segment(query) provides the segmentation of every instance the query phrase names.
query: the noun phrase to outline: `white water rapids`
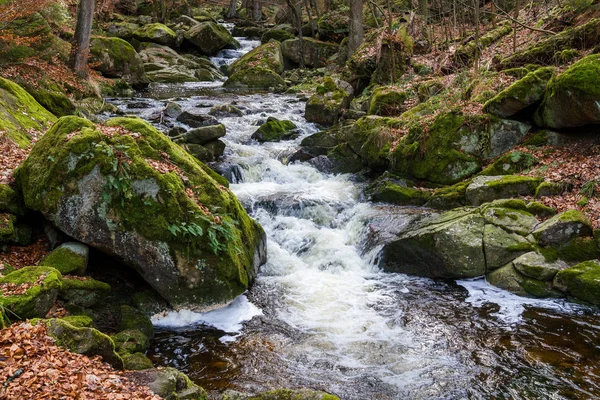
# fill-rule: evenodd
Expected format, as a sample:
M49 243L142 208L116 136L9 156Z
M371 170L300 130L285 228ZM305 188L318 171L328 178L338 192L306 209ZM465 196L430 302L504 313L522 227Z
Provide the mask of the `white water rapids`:
M586 312L560 302L523 299L489 287L483 280L461 282L457 285L380 272L374 264L377 249L365 250L371 218L387 214L391 208L366 203L360 197L362 186L352 175L323 174L307 163L288 164L284 162L298 149L301 139L319 130L304 119L304 103L292 95L258 94L247 95L216 91L206 95L183 95L171 99L186 108L196 108L207 112L212 105L233 104L245 113L242 117L219 118L227 129L225 162L239 166L241 179L230 186L249 212L265 229L268 239L268 258L250 292L226 308L202 314L183 311L155 317L154 324L165 329L158 337L152 360L181 368L195 380L211 389L235 388L250 391L264 390L279 385L325 390L351 400L357 399L504 398L570 398L572 393L581 395L598 389L595 382L586 386L586 376L573 383L566 383L561 369L550 362L539 362L521 342L531 335L542 343L547 332L537 332L536 322L566 317L569 323L580 324L570 316ZM249 139L256 128L270 116L293 121L302 132L299 138L287 141L261 144ZM144 117L164 106L163 100L145 99L151 105L150 109L132 111ZM228 365L217 364L220 371L208 373L205 368L216 359ZM215 63L229 64L231 58L222 55ZM201 331L207 325L217 328L221 333ZM125 111L128 100L114 100ZM193 85L183 85L180 93L187 93ZM246 50L255 45L241 40ZM216 336L216 341L207 341L209 335Z

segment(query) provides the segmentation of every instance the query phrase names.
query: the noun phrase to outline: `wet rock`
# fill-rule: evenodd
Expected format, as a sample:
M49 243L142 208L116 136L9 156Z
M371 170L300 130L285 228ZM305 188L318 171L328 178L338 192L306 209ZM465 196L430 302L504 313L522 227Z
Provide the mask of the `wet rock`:
M284 66L280 43L276 41L272 41L255 48L236 60L236 61L228 67L228 74L232 75L239 71L250 68L261 67L268 69L280 75L284 72Z
M582 262L572 267L559 271L554 280L554 287L563 292L580 300L596 305L600 305L600 261L596 260Z
M100 281L87 277L84 280L76 278L68 277L62 279L62 286L59 293L59 297L66 302L67 305L76 307L87 308L94 306L104 299L110 291L110 285Z
M277 389L264 392L254 395L247 395L238 392L228 391L224 393L222 400L299 400L340 400L337 396L323 392L306 389Z
M524 276L510 263L501 268L494 270L486 275L487 282L492 285L521 296L546 298L544 297L562 297L562 294L553 289L552 282L538 280Z
M251 138L260 142L277 142L281 140L286 140L294 138L298 135L298 130L295 124L288 120L279 120L273 117L269 117L265 123L264 123L252 134Z
M153 393L163 398L176 400L181 399L196 399L201 400L209 398L203 388L196 385L184 374L171 367L157 369L149 369L141 371L133 371L127 373L127 377L134 382L148 386Z
M168 136L171 137L177 137L182 135L186 133L187 131L188 130L182 127L172 127L168 132Z
M243 182L243 176L242 169L239 165L231 163L220 163L214 166L214 170L224 177L231 183L239 183Z
M143 62L139 55L129 43L119 38L114 38L100 37L96 36L91 39L90 46L90 64L107 78L121 78L130 84L135 88L143 88L147 86L149 82L144 69Z
M563 261L559 260L552 262L547 261L544 256L537 252L528 252L513 260L513 266L523 275L531 278L543 281L552 280L556 275L560 271L568 268L568 264Z
M62 274L84 275L87 269L89 254L89 248L85 244L74 242L69 242L61 245L50 253L39 262L39 265L47 266L57 269Z
M232 74L223 85L225 88L236 89L250 89L265 90L284 91L287 85L281 76L275 72L267 68L257 66L239 70Z
M338 121L341 111L349 106L351 97L353 93L352 87L344 81L335 81L330 77L325 77L323 85L317 86L317 93L310 97L306 104L305 113L305 117L307 121L317 123L325 126L329 126L334 124Z
M226 146L225 143L220 140L214 140L204 145L204 147L208 150L211 155L211 159L208 161L215 161L222 157L225 151Z
M508 263L524 253L533 249L533 245L525 238L514 232L509 232L502 228L492 224L486 224L483 233L483 243L485 255L486 268L487 272L496 269Z
M0 299L0 305L8 312L11 317L15 317L21 319L44 317L52 307L55 302L62 284L61 276L60 272L53 268L40 266L36 267L30 266L13 271L4 276L0 277L0 286L9 285L32 285L22 294L4 294Z
M476 176L466 190L466 199L468 204L476 206L498 199L512 198L522 196L533 196L538 186L541 182L542 178L514 175L502 175L498 176Z
M542 246L553 245L560 245L568 242L573 238L592 235L592 229L590 220L581 212L577 210L570 210L559 214L549 219L538 226L533 233L534 236Z
M185 124L193 128L197 128L201 127L218 125L219 123L215 117L193 109L184 111L176 118L177 121Z
M124 369L131 371L136 371L145 370L149 369L154 368L152 361L142 353L138 352L139 353L128 353L123 355L122 358L124 366Z
M217 117L240 117L244 115L244 114L240 109L235 106L228 104L220 104L222 105L217 105L211 108L208 114Z
M215 54L222 49L227 48L239 48L240 44L234 39L226 28L213 22L202 22L192 27L187 31L185 33L185 40L204 55L210 56Z
M139 330L143 335L151 341L154 337L154 327L149 317L140 311L128 305L122 305L120 309L120 319L118 326L119 331L135 330Z
M112 337L118 354L123 355L128 353L132 354L134 353L143 352L147 350L150 344L150 342L146 335L143 334L140 330L136 329L129 329L121 331Z
M226 132L225 126L221 124L217 125L205 126L191 129L182 135L178 137L174 137L173 140L178 143L181 142L191 144L205 145L215 140L225 136Z
M108 126L122 126L129 132L110 137L102 134L91 122L77 117L64 117L38 141L16 175L28 207L41 213L62 231L79 241L116 257L133 268L171 305L198 309L228 302L244 291L255 276L257 266L264 262L264 233L258 224L250 219L237 199L225 186L226 180L202 164L192 159L183 149L143 120L136 118L117 118L106 121ZM126 177L119 172L117 155L120 151L131 163ZM191 193L201 196L203 207L220 209L216 216L206 214ZM194 226L195 234L185 234L182 227ZM95 157L88 157L91 147L86 142L100 144L93 147ZM178 174L162 172L164 168L177 168ZM168 155L168 164L159 156L162 151ZM212 222L217 216L222 225L215 226ZM212 242L206 232L212 231ZM109 185L117 180L123 183Z
M165 107L162 111L162 113L165 117L175 119L183 112L182 107L178 104L174 102L168 102ZM171 133L170 136L172 136Z

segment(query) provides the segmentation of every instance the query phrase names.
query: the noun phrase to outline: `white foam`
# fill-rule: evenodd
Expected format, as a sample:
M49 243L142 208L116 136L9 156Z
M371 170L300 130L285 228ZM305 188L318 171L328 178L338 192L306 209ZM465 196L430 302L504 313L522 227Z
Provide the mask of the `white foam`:
M564 312L574 312L578 306L567 303L562 300L529 298L516 295L507 291L488 284L484 278L477 278L470 280L459 280L455 282L468 290L469 294L466 301L477 307L481 307L488 303L498 304L499 310L493 314L508 327L511 327L522 321L522 316L526 306L536 307L548 309L560 310Z
M157 314L152 317L152 323L158 327L183 327L201 324L211 326L228 333L233 334L233 337L240 333L243 327L243 322L249 321L256 316L262 315L262 310L257 307L249 301L245 295L240 295L227 306L204 313L199 313L188 310L183 310Z

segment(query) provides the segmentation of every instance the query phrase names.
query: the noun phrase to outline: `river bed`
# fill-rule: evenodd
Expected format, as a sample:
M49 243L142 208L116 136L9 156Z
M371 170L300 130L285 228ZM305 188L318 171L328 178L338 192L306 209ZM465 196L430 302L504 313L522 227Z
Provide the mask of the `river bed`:
M535 300L518 297L488 285L484 280L443 282L380 272L375 265L376 248L369 246L369 222L374 218L393 214L402 218L425 210L370 204L360 197L364 183L357 176L324 174L307 163L286 163L303 138L318 131L318 127L304 120L304 101L294 95L264 93L247 94L223 91L221 83L199 84L155 85L134 99L109 99L123 111L151 119L169 101L206 112L214 105L233 104L244 112L243 116L218 119L227 127L225 163L237 166L237 177L230 187L268 234L268 258L250 291L226 308L203 314L181 312L154 319L158 332L149 356L156 364L178 367L215 397L227 388L252 393L279 387L306 387L330 392L344 399L460 399L465 398L564 399L600 397L600 326L596 309L555 300ZM300 128L301 136L292 140L261 144L249 139L260 123L271 116L292 121ZM212 60L216 64L226 64L244 52L224 54ZM245 52L259 43L242 40ZM130 104L142 101L148 105L143 108L129 108Z

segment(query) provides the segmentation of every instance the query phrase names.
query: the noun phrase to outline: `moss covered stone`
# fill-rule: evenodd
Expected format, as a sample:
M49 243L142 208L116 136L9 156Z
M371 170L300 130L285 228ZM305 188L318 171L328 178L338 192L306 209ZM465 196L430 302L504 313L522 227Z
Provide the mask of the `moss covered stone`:
M222 49L227 48L239 48L240 44L232 36L225 27L214 22L209 21L200 23L191 27L184 35L186 41L203 54L209 56L213 55Z
M296 125L292 122L288 120L279 120L273 117L269 117L266 122L261 125L253 134L251 138L261 142L276 142L282 140L290 139L298 135L298 130Z
M476 206L498 199L519 197L520 196L530 196L534 194L536 189L542 178L516 175L501 175L499 176L481 176L475 177L467 188L466 193L466 199L468 204Z
M398 179L385 174L377 180L368 188L367 192L370 196L371 200L377 202L383 202L400 205L424 205L431 197L431 193L425 190L418 189L409 186L410 182L402 179Z
M265 260L263 230L247 214L232 192L215 180L215 174L146 122L136 118L118 118L107 121L107 125L125 127L124 132L106 136L89 121L75 117L62 117L35 145L28 158L15 173L28 207L41 212L61 230L79 241L118 257L131 266L164 298L173 305L199 308L229 301L244 291L255 276L257 267ZM163 174L153 163L161 163L177 170Z
M221 72L205 57L200 57L189 54L180 55L172 49L168 47L153 43L141 43L139 53L144 65L148 78L154 82L169 83L204 81L214 81L222 78Z
M520 235L513 232L507 231L501 227L491 224L486 224L484 230L483 243L486 260L486 271L490 271L498 268L513 260L517 257L533 249L533 245Z
M389 116L399 115L406 110L404 103L409 97L409 95L405 90L401 90L393 87L380 87L375 90L371 96L368 113L372 115Z
M122 355L129 353L134 354L132 353L143 352L148 349L150 342L147 336L143 334L140 330L136 329L128 329L120 332L113 336L112 338L115 343L116 348L118 353Z
M551 218L539 225L533 233L534 236L542 246L557 246L567 243L572 239L576 237L592 237L592 229L590 220L584 214L577 210L568 210Z
M486 281L492 285L522 296L546 298L547 297L562 297L561 293L554 290L550 281L544 281L531 278L522 274L510 263L503 267L486 274Z
M332 43L324 42L309 38L304 38L301 40L296 38L287 40L281 43L283 57L292 63L298 65L301 61L302 58L305 66L316 68L324 67L328 59L339 51L339 45Z
M3 286L8 285L21 285L28 287L24 294L12 295L3 295L0 299L0 304L9 312L11 316L21 319L40 317L44 317L54 304L62 284L61 274L56 269L47 267L35 267L31 266L22 268L0 277L0 291L3 291Z
M238 59L228 67L228 74L232 75L236 72L244 69L256 67L261 67L269 69L278 74L282 74L284 70L283 59L281 51L281 44L277 41L271 41L253 49Z
M554 280L554 287L580 300L596 305L600 305L600 263L597 259L580 263L570 268L559 271Z
M21 216L25 215L26 211L21 197L10 185L0 184L0 213L9 213L17 216Z
M142 42L151 42L163 45L170 46L175 46L177 36L175 32L168 27L160 23L151 23L153 24L148 24L141 27L132 32L132 37Z
M594 54L581 59L565 71L551 80L548 85L543 102L536 112L535 121L539 126L556 129L569 128L600 123L600 109L598 105L600 101L600 81L598 77L600 73L600 55Z
M90 356L100 355L104 361L110 364L117 369L123 369L123 361L119 355L115 352L115 345L111 338L103 333L93 328L81 327L77 327L72 325L63 319L53 319L45 321L48 328L48 334L56 340L57 345L64 347L75 353Z
M255 89L264 90L271 89L277 91L284 91L287 85L281 76L275 72L267 68L258 66L239 70L229 77L223 86L226 88L237 89Z
M154 328L150 319L150 318L140 311L130 306L122 305L120 311L119 331L122 331L136 329L143 333L148 339L152 340L154 337Z
M553 279L558 272L569 267L566 263L562 261L548 262L542 254L533 251L524 254L513 260L513 266L521 273L525 276L542 281L554 280Z
M479 56L481 49L488 47L510 33L512 32L511 24L505 23L481 36L477 41L473 39L467 43L457 48L452 57L453 62L459 67L470 66L478 55Z
M38 131L43 131L52 123L56 121L56 117L39 104L35 99L20 86L13 82L0 77L0 133L4 132L10 139L23 148L27 147L31 141L27 131L32 129Z
M72 306L86 308L91 307L99 303L110 291L110 286L106 283L90 278L81 279L70 277L65 277L62 281L62 286L59 293L59 297L67 302L68 306Z
M138 352L139 353L126 354L122 356L125 371L126 370L144 370L149 369L154 367L152 361L142 353Z
M556 69L552 67L545 67L529 73L523 78L517 81L484 104L483 111L504 118L510 117L527 108L541 102L544 96L548 82L556 73Z
M247 400L340 400L337 396L323 392L304 389L276 389L248 397Z
M282 42L286 40L293 39L295 38L293 34L283 29L279 29L275 28L268 30L262 35L261 39L263 43L266 43L273 39L277 41Z
M119 38L97 37L92 38L90 45L90 63L100 72L105 76L109 78L120 78L125 80L135 88L142 88L147 86L149 82L145 72L142 60L139 55L129 43Z
M479 175L487 175L491 176L498 175L511 175L530 169L537 163L537 159L533 155L519 151L516 151L504 154L491 164L486 167Z
M184 373L180 372L175 369L170 367L158 369L149 369L141 371L133 371L128 374L133 380L144 382L150 389L154 393L164 399L175 400L186 400L190 399L197 400L209 400L205 390L194 384Z
M70 315L62 318L65 321L73 326L78 327L91 327L93 323L93 319L88 316L84 315Z
M55 268L63 274L83 275L87 268L89 252L89 248L85 245L75 242L69 242L63 244L51 252L40 261L39 265L49 266Z
M305 111L305 118L310 122L314 122L325 126L329 126L334 124L338 121L340 112L349 106L351 97L353 93L351 86L343 81L337 81L330 77L326 77L322 85L317 86L317 93L310 97L306 104Z

